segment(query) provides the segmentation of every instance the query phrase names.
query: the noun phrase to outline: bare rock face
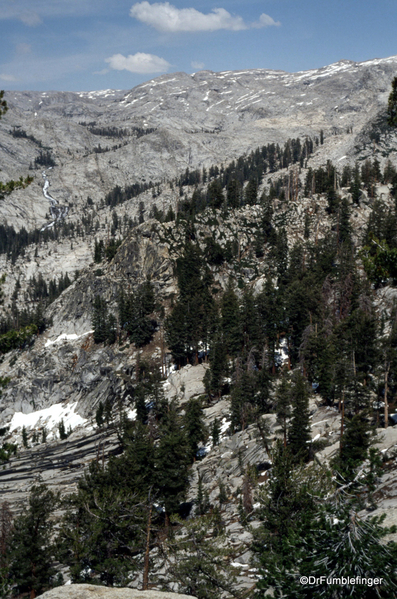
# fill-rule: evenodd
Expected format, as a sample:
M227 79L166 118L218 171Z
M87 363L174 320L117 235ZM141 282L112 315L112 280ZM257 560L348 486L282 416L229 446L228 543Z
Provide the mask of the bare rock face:
M26 174L31 164L35 181L28 189L14 192L12 201L0 202L0 219L19 228L23 226L29 228L42 226L49 204L42 192L43 182L42 168L34 167L42 147L49 148L55 164L50 175L51 195L63 206L68 206L70 216L82 207L88 195L96 202L116 185L123 187L138 182L159 182L178 176L186 170L230 161L266 143L283 143L290 137L317 137L324 131L325 143L320 147L319 158L324 164L327 158L338 161L356 154L356 148L372 143L371 128L373 122L384 115L392 78L395 74L397 57L359 63L344 60L320 69L295 73L258 69L217 73L204 71L195 74L175 73L164 75L125 92L108 90L100 92L75 93L51 92L7 92L5 96L10 108L0 124L0 161L4 180Z
M61 587L57 587L40 595L44 599L196 599L192 596L182 595L169 592L150 591L140 591L128 588L110 588L106 587L82 584L66 585Z

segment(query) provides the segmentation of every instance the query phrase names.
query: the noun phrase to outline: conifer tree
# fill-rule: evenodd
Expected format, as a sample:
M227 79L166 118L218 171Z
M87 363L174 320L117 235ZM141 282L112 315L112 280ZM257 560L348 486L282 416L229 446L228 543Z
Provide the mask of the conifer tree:
M226 538L224 534L218 534L218 526L215 516L203 516L185 524L186 535L181 538L170 538L167 544L168 554L174 558L168 562L168 570L171 582L178 584L178 591L202 599L217 599L225 593L225 596L240 597L239 593L235 589L235 578L233 570L227 563Z
M13 580L18 593L29 593L32 599L55 585L56 575L54 549L52 542L52 536L54 525L52 515L58 502L58 497L44 485L32 487L28 505L19 517L15 518L11 544L12 548L11 555L10 575Z
M229 280L227 288L223 294L221 300L221 325L224 348L230 357L236 357L242 346L242 336L240 320L239 302L234 290L233 285L231 280Z
M94 299L93 311L92 320L92 324L94 331L94 339L95 343L99 343L107 341L108 329L108 311L106 301L102 296L96 295Z
M28 437L27 433L26 428L27 427L23 426L22 431L22 438L23 446L26 448L30 447L29 446L28 441Z
M394 77L392 84L392 90L390 93L388 100L388 107L387 111L388 119L388 124L393 127L397 127L397 77Z
M187 402L183 419L186 432L188 444L190 448L190 458L192 462L195 458L198 450L199 443L205 441L207 436L207 432L204 421L203 409L202 408L201 403L198 399L192 398Z
M210 368L209 391L220 398L224 379L227 372L227 357L224 350L224 345L221 337L217 337L214 342L210 356Z
M215 446L219 444L221 428L220 429L220 424L217 418L215 418L212 423L211 428L212 445Z
M358 507L350 500L345 500L342 495L338 501L327 502L319 510L319 514L316 519L316 526L312 528L311 534L308 540L309 551L306 555L306 565L300 567L300 573L312 575L318 577L325 573L329 579L335 578L356 579L354 584L348 583L340 586L320 584L316 589L320 596L331 599L337 594L338 598L369 599L377 597L387 599L395 596L397 591L397 569L396 565L397 547L393 542L386 543L384 537L392 530L381 526L385 516L361 518L358 514ZM377 585L371 586L361 580L382 578L382 582Z
M231 208L238 208L240 204L240 199L241 191L240 186L238 181L232 178L227 185L227 205Z
M275 410L277 418L277 423L280 424L283 436L284 447L287 445L287 430L288 432L287 422L291 415L291 386L284 372L277 388L275 398L276 399L275 406Z
M58 424L59 439L64 440L68 437L63 419L61 419L61 420Z
M11 547L13 528L13 514L10 508L10 504L6 501L3 501L0 507L0 596L6 598L11 594L12 581L10 574Z
M292 414L288 432L288 445L295 460L298 461L302 460L306 461L309 456L310 443L311 439L309 420L309 396L306 382L301 373L297 373L295 377L291 391Z
M73 582L90 582L93 574L103 584L110 586L128 584L129 574L140 566L137 553L142 552L145 545L145 531L150 511L149 491L154 487L154 445L147 428L138 421L127 425L124 429L122 439L124 452L120 457L112 458L105 467L97 462L91 462L89 471L79 482L77 493L68 499L68 509L63 519L58 540L62 562L70 567Z
M176 406L171 403L165 422L161 425L159 445L156 449L155 463L156 465L156 480L155 485L158 490L159 498L163 503L167 519L173 514L177 512L180 504L184 499L188 488L189 480L189 470L191 453L185 431L182 427L182 423L180 418L177 413Z

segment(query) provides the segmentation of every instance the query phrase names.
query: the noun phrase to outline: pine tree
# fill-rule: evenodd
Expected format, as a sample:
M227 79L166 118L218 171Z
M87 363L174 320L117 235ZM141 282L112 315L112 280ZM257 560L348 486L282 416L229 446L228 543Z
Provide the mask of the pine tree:
M95 343L105 342L107 338L108 328L107 321L108 323L108 313L106 301L102 296L96 295L94 299L93 311L92 320L92 326L94 330L94 339Z
M58 497L44 485L32 487L27 509L26 507L21 515L15 519L11 543L12 549L11 556L10 575L13 580L18 593L30 593L31 599L54 586L56 577L54 550L52 540L54 524L52 516L58 501Z
M102 427L104 423L104 406L102 402L103 401L100 401L97 408L95 416L96 423L98 427Z
M59 436L61 440L65 440L68 436L63 419L61 419L61 420L58 424L58 426Z
M241 189L238 181L232 178L227 185L227 205L231 208L238 208L240 204Z
M291 391L292 413L288 433L288 444L295 461L307 460L309 456L310 443L311 439L309 419L309 400L307 384L302 374L297 373Z
M220 398L223 385L223 381L228 369L227 366L227 357L224 350L224 345L221 338L219 336L214 342L210 356L210 391Z
M239 302L234 290L233 285L231 280L229 280L227 288L223 294L221 300L221 325L224 347L227 354L231 357L236 357L242 346L242 336L240 320Z
M287 445L287 422L291 415L291 386L284 373L278 386L276 392L276 397L275 410L277 418L277 423L280 424L283 436L284 447Z
M341 497L338 502L328 502L320 509L308 543L310 549L306 556L306 564L300 567L300 573L319 577L326 574L327 578L356 578L367 579L382 578L382 582L376 586L371 586L356 579L356 584L348 583L340 586L321 584L315 588L320 596L329 599L333 599L336 590L338 598L369 599L377 597L387 599L395 596L397 591L397 570L396 566L397 554L397 547L393 542L385 543L384 538L391 530L381 525L386 516L359 518L357 505Z
M350 418L346 418L343 436L340 443L340 452L333 464L342 475L346 481L350 481L355 478L356 470L363 461L368 458L370 446L374 443L374 431L367 413L363 411L354 415Z
M258 185L258 181L254 178L251 178L246 186L244 195L245 203L249 205L255 205L257 202Z
M197 511L200 516L203 516L209 509L210 505L208 491L203 489L203 483L202 476L198 475L198 492L196 500L197 507Z
M169 538L167 545L167 552L173 559L169 561L168 568L170 583L178 583L178 592L194 596L200 599L217 599L225 593L225 596L239 596L235 588L236 580L232 569L227 564L227 547L226 537L222 534L218 534L219 527L214 516L204 516L184 524L186 535L181 538Z
M212 443L213 447L218 445L219 444L221 428L220 429L220 424L217 418L215 418L212 423L211 427L211 431Z
M22 431L22 436L23 446L26 448L30 447L29 446L28 442L28 438L26 428L27 427L23 426Z
M122 445L125 451L120 457L112 458L104 468L97 462L92 462L88 472L79 482L77 493L69 497L69 508L63 519L58 540L62 562L70 567L73 582L90 582L93 576L97 577L102 584L124 586L128 584L130 574L140 566L136 555L143 552L146 540L146 531L149 520L150 506L155 496L154 483L155 474L154 463L154 446L147 427L138 422L127 424L122 434Z
M254 554L254 563L259 569L260 579L257 584L256 597L263 599L269 595L270 589L274 597L293 597L297 599L308 599L313 597L313 587L300 584L300 576L309 574L311 570L305 568L308 551L311 546L311 529L317 527L317 501L321 501L333 491L329 473L317 467L294 468L294 458L289 447L284 447L282 440L278 440L272 452L272 466L267 487L261 491L258 499L261 505L256 513L263 524L254 531L254 542L252 546Z
M0 119L1 119L8 109L7 103L6 100L3 99L4 95L4 90L0 90Z
M200 442L204 442L207 436L207 432L204 421L203 408L202 410L201 402L197 399L194 398L189 400L185 406L185 414L183 418L187 439L190 449L190 458L192 462L195 458L198 450L198 446Z
M13 516L8 501L3 501L0 507L0 596L5 598L9 596L11 592L12 582L10 575L11 546L13 527Z
M394 77L392 84L392 90L389 96L388 101L388 107L387 111L388 117L388 124L393 127L397 127L397 77Z
M191 451L180 418L178 417L175 405L171 404L169 410L166 420L161 428L159 444L156 450L156 476L155 485L158 490L159 498L163 502L167 518L178 511L180 503L184 500L188 488L189 480L189 470Z

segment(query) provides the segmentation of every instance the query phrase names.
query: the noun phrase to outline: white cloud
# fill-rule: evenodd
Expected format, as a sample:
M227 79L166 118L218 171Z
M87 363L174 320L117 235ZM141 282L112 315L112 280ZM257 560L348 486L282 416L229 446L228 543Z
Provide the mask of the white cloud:
M192 60L191 65L194 69L201 70L204 68L205 64L202 62L193 61Z
M130 11L130 15L138 20L151 26L160 31L171 32L216 31L214 30L224 29L236 31L246 29L249 27L240 16L233 16L226 10L222 8L215 8L208 14L202 13L193 8L187 8L179 9L167 2L150 4L147 0L134 4Z
M37 13L33 11L24 11L19 15L19 19L26 25L31 26L29 27L34 27L42 23L41 19Z
M155 55L137 52L139 53L125 57L121 54L116 54L104 60L106 61L112 69L119 70L126 70L135 73L141 74L166 72L171 65L164 59Z
M8 82L15 82L18 80L12 75L10 75L2 73L0 75L0 80L2 80Z
M22 55L31 53L31 51L32 49L30 44L24 43L20 43L16 45L16 51L18 54L22 54Z
M257 28L267 27L272 26L279 26L282 24L278 21L274 21L274 19L268 15L264 13L263 12L260 16L259 21L252 24L252 27Z

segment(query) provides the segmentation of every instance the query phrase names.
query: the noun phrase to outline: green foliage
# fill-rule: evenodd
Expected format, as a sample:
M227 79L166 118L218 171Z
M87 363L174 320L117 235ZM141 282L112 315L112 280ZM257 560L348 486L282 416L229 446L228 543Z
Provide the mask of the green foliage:
M85 490L81 485L79 495L70 501L70 510L65 517L60 534L60 544L62 561L70 566L73 582L89 582L93 579L108 586L127 586L130 572L135 571L139 564L134 558L137 551L141 550L143 545L143 529L146 517L146 507L135 494L123 489L116 489L104 481L101 485L97 484L92 490L87 482ZM90 476L95 476L92 468Z
M191 461L191 451L185 429L182 427L182 423L177 413L175 405L171 404L168 413L161 426L160 439L156 452L155 461L157 474L156 479L156 485L159 497L163 503L167 515L171 515L177 512L180 504L184 500L189 484L189 468Z
M164 507L167 517L178 511L180 503L184 498L188 485L189 476L190 454L182 419L177 415L176 406L172 405L157 425L153 420L150 427L138 422L125 424L122 439L124 451L122 456L111 458L105 467L96 462L91 463L89 471L79 483L78 492L69 499L69 508L62 525L59 539L62 562L70 565L73 582L88 582L92 580L111 586L128 584L128 574L140 566L139 554L143 553L152 500ZM161 514L152 512L152 526L159 527L162 519Z
M295 461L307 461L309 457L309 453L311 438L309 416L309 395L306 382L302 374L298 372L295 376L291 390L291 398L292 408L291 419L288 431L288 444Z
M39 154L35 159L34 162L34 168L45 167L52 167L56 166L55 160L54 159L49 149L40 149Z
M92 324L94 331L94 339L95 343L99 343L103 342L113 344L116 340L117 335L116 326L116 320L114 315L108 313L107 304L105 298L97 294L94 299L93 306Z
M167 569L170 582L177 583L179 592L194 596L200 599L218 599L223 592L230 594L234 597L240 596L235 589L235 578L233 570L226 563L227 551L225 547L227 538L223 535L216 535L217 525L214 517L205 516L185 524L184 529L185 534L181 538L177 535L167 543L167 552L172 558L167 565Z
M79 482L78 492L69 498L67 512L63 519L59 536L60 554L62 562L70 566L73 582L88 582L92 580L111 586L116 585L125 586L128 582L128 573L137 569L140 563L136 559L137 551L142 550L144 539L144 531L148 514L148 492L152 484L152 478L154 473L153 446L146 429L139 423L125 432L124 441L125 453L118 458L111 459L106 467L102 467L96 462L92 463L88 473Z
M95 416L96 423L99 428L103 426L104 422L104 406L102 402L101 400L96 411Z
M346 419L345 428L341 441L339 454L334 461L334 465L342 475L345 481L350 481L355 478L356 470L364 460L368 458L370 445L374 443L374 431L369 418L369 414L364 411L356 414L350 418Z
M212 439L212 443L213 447L218 445L220 440L221 427L219 421L216 417L212 422L210 432Z
M67 439L68 436L63 419L61 419L61 420L58 424L58 428L59 436L60 440L63 440Z
M397 127L397 77L394 77L392 83L392 90L390 93L388 100L388 107L387 111L388 119L388 124L393 127Z
M1 502L0 511L0 595L3 599L7 599L11 596L13 580L10 576L11 548L13 525L13 514L7 501Z
M119 320L121 328L128 334L137 347L142 347L151 341L154 331L156 323L148 317L155 311L155 298L153 286L150 281L147 281L139 286L134 294L125 294L122 289L119 297L118 304Z
M205 441L208 435L204 420L204 415L201 403L199 399L192 398L185 405L184 425L190 450L190 458L192 462L196 457L199 443Z
M196 500L197 507L197 511L198 515L202 516L207 513L210 507L209 495L207 490L204 490L203 485L202 476L199 475L198 480L198 492Z
M361 254L365 270L369 279L378 286L387 283L387 281L391 279L393 284L396 284L397 280L397 248L389 248L388 244L384 241L379 241L375 236L370 239L371 245L366 246L362 249Z
M228 286L221 299L221 322L220 322L222 334L223 348L230 357L236 357L242 346L242 339L240 319L239 302L232 284L231 280L229 280Z
M113 238L111 238L106 246L105 245L103 251L101 247L97 251L97 255L99 252L102 258L102 254L101 250L102 250L107 260L109 262L113 259L116 254L118 249L123 241L121 239L117 240ZM94 259L95 261L95 257L94 255ZM97 257L98 259L98 254Z
M222 264L225 260L224 253L222 246L213 239L213 237L207 237L205 240L205 244L206 246L204 250L204 255L206 260L208 264L218 266Z
M9 443L7 442L2 444L2 446L0 450L0 462L3 463L8 462L12 455L16 455L17 451L17 445L15 444Z
M24 189L33 182L33 177L28 176L24 179L22 176L17 180L11 180L4 183L0 182L0 200L3 199L7 195L11 194L14 190L19 189Z
M167 343L175 360L180 364L189 359L198 360L199 345L200 341L204 349L207 349L214 333L217 320L217 309L210 290L212 282L212 275L203 261L201 250L188 239L184 245L183 251L176 261L176 272L178 280L179 292L178 300L171 313L165 320L165 334Z
M28 438L26 428L27 427L23 426L22 431L22 440L24 448L28 448L29 446L28 442Z
M18 330L12 330L0 336L0 353L4 354L14 349L18 349L22 348L27 344L31 342L38 333L38 328L36 324L31 324Z
M0 119L1 119L3 115L7 112L8 108L6 100L2 99L4 98L4 90L0 90Z
M317 577L326 575L330 578L381 578L383 582L373 587L367 584L349 584L337 586L322 584L317 587L317 592L327 599L333 599L336 588L340 598L351 597L355 599L390 598L397 592L396 576L397 572L396 566L397 548L395 543L387 543L382 539L391 531L381 525L384 518L374 517L360 518L355 505L348 501L341 499L337 504L329 503L320 508L311 535L310 549L305 561L300 567L301 574L307 574ZM308 588L304 596L309 596Z
M10 545L10 576L17 593L30 593L33 598L56 585L55 548L52 541L54 525L52 515L58 503L58 497L44 485L32 487L28 505L19 517L15 518Z

